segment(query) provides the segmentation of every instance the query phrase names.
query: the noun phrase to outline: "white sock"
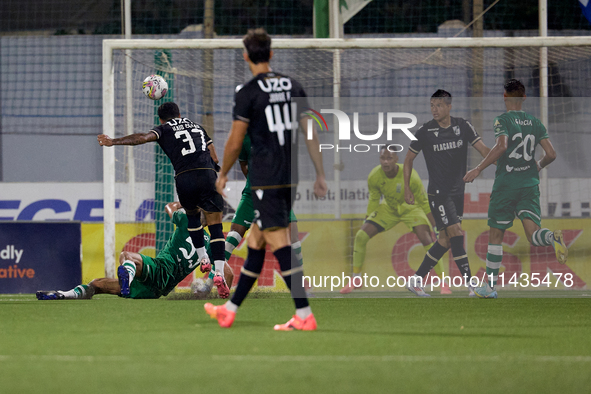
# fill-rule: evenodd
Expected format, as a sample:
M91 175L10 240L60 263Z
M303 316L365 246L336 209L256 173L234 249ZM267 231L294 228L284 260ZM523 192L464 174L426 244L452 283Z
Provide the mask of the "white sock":
M200 261L206 256L209 262L209 257L207 254L206 248L204 247L203 247L195 249L197 250L198 257Z
M68 291L57 291L60 293L67 299L78 299L87 298L87 290L88 286L86 285L79 285L75 287L75 288Z
M129 275L129 282L131 285L131 283L134 279L136 271L136 267L135 263L129 260L125 260L123 264L124 267L127 271Z
M233 251L241 241L242 237L238 232L234 231L230 231L227 235L226 237L225 246L225 251L226 259L228 259L232 255Z
M238 308L238 306L230 301L227 301L225 305L225 306L228 311L236 313Z
M75 289L72 289L68 291L59 291L57 292L61 294L67 299L76 299L78 298L78 294L73 290Z
M215 261L214 262L214 267L216 272L223 276L224 276L224 271L225 261L223 260L217 260Z
M308 306L307 307L296 309L296 315L302 319L308 318L307 317L311 314L312 314L311 308L312 307Z
M291 246L294 251L295 254L298 261L299 262L303 262L303 258L301 246L301 242L299 241L297 241L293 243L292 242Z

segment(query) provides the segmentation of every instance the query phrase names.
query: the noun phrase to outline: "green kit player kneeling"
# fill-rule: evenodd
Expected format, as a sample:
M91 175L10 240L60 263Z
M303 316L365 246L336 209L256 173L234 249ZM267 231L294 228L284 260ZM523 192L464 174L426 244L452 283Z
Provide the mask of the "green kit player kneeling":
M162 251L154 258L137 253L123 251L120 255L120 265L118 269L118 279L110 278L100 278L92 280L88 285L80 285L69 291L39 291L35 294L39 300L76 299L90 299L96 294L109 294L138 299L155 299L169 294L186 276L190 274L199 266L203 273L211 270L211 253L209 245L209 236L204 233L207 256L201 256L193 245L187 228L188 224L187 216L179 203L167 203L166 210L176 228ZM215 267L213 274L213 283L217 285L220 298L226 298L230 295L227 283L231 285L233 278L232 270L225 262L223 267ZM202 285L200 291L211 290L211 285L206 290Z

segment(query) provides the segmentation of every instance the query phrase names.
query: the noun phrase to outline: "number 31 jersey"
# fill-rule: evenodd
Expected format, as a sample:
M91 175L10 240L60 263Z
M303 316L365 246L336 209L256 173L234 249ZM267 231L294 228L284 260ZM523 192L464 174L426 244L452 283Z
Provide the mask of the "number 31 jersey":
M535 149L541 140L548 138L547 130L540 120L523 111L509 111L495 118L494 125L495 139L503 135L508 137L508 147L505 153L498 159L493 191L498 190L516 189L533 186L539 184L539 177L535 157Z
M297 184L297 133L300 115L307 105L303 105L300 109L296 103L292 101L292 97L306 97L304 90L298 82L284 75L272 72L259 74L244 85L237 87L234 100L233 119L248 123L247 131L251 141L251 148L249 166L249 176L252 189L283 187Z
M186 118L175 118L151 130L158 136L158 143L170 160L177 175L182 172L195 169L213 169L214 167L208 147L212 141L203 128L199 125Z

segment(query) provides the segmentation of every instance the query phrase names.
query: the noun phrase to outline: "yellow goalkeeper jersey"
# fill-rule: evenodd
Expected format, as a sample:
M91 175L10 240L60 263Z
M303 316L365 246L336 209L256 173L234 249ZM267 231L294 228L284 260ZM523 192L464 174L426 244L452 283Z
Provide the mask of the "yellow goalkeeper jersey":
M368 177L369 201L367 209L367 216L378 208L382 195L384 199L382 203L387 204L392 210L397 211L400 216L411 211L417 207L421 208L426 214L431 213L427 196L421 180L416 170L412 170L410 181L410 186L415 198L415 205L410 205L405 202L404 197L404 188L403 165L398 163L399 169L395 178L388 178L380 165L376 166L370 173Z

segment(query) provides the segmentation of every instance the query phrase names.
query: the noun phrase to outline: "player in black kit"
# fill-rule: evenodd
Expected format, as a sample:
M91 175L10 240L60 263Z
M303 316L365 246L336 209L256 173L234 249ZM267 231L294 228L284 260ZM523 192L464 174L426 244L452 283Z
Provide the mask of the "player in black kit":
M103 134L98 136L99 144L103 146L124 145L137 145L156 141L171 161L175 171L175 181L180 203L185 208L188 219L188 228L191 239L198 253L202 273L211 270L211 264L205 249L204 236L198 209L202 209L206 216L211 238L210 245L213 257L216 274L214 278L220 297L225 298L229 297L229 289L223 277L225 261L225 241L222 228L223 197L216 191L215 184L217 178L216 169L218 161L213 142L203 128L187 118L181 118L179 107L174 102L167 102L158 107L158 114L161 124L146 133L138 133L113 139ZM125 272L121 265L118 274L122 285L133 280L134 272ZM126 276L131 276L131 280L127 280Z
M238 308L247 295L262 270L267 243L278 260L283 277L294 298L297 313L287 323L275 326L275 330L316 330L316 323L303 288L303 267L299 265L290 245L288 234L288 221L297 186L297 140L298 118L303 130L309 117L299 118L305 108L298 108L292 97L305 97L305 93L300 84L289 77L272 71L268 64L272 56L271 39L264 29L249 30L243 41L246 50L244 56L254 77L242 87L238 87L234 97L233 122L231 132L225 147L222 167L217 183L218 192L222 193L227 181L227 175L239 155L244 137L248 133L251 140L251 159L249 165L249 173L255 217L248 239L248 257L241 271L238 285L232 299L223 305L215 306L209 303L205 304L205 311L223 327L231 327ZM317 136L314 132L314 138L305 141L316 170L315 194L324 196L327 190Z
M416 140L411 142L404 164L405 200L408 204L414 204L414 197L409 184L414 159L423 150L429 176L428 194L429 204L439 232L438 240L426 254L422 263L414 276L409 279L407 289L419 296L430 296L424 291L422 280L450 248L462 276L469 279L471 275L467 254L464 247L464 238L461 226L464 206L464 195L465 183L462 178L466 173L467 166L468 144L472 145L484 158L490 149L484 144L472 125L464 119L450 116L452 98L451 94L443 90L438 90L432 96L430 102L433 119L422 126L415 134ZM472 288L470 288L470 296L474 295Z

